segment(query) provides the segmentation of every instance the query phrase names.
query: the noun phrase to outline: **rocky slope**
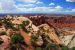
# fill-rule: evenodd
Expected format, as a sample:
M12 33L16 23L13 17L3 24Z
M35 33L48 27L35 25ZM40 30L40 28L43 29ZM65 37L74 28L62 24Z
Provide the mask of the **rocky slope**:
M57 28L56 28L51 25L45 21L43 23L41 20L42 24L41 23L36 26L35 23L37 23L35 20L33 23L33 21L26 17L20 16L21 17L16 16L12 17L10 16L6 16L8 17L4 17L0 18L0 50L50 50L48 49L52 50L56 50L54 49L59 50L63 50L63 46L65 49L65 46L67 50L70 48L71 48L75 47L74 43L75 41L75 37L74 39L75 33L71 31L70 32L62 28L63 29Z

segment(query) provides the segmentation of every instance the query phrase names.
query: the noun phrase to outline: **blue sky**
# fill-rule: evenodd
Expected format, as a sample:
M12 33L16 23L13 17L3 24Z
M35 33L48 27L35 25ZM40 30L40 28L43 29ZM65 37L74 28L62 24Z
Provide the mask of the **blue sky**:
M75 0L0 0L0 13L57 13L60 14L58 13L65 14L75 14Z

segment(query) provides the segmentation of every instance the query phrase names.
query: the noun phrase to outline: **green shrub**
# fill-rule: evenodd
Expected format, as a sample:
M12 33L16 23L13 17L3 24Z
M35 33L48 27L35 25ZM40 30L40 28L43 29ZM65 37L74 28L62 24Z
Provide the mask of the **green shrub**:
M66 46L61 46L61 50L68 50L70 49Z
M12 43L23 43L24 42L24 38L19 34L14 33L16 34L12 35L11 40Z
M36 47L35 50L42 50L42 48L40 47Z
M29 25L30 22L27 20L22 22L24 25L25 26Z
M6 35L6 32L0 32L0 37L2 35Z
M31 43L33 46L37 38L36 36L32 35L31 38Z
M59 47L55 44L47 44L46 48L44 49L47 50L59 50Z
M75 47L73 47L72 50L75 50Z
M23 31L28 32L24 25L22 24L20 24L19 27L19 29L23 29Z

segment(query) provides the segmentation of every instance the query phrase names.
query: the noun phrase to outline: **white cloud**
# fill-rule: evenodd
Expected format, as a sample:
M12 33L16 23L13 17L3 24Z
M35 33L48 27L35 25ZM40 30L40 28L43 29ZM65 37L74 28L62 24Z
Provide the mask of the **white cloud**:
M18 7L23 7L28 8L36 6L33 4L19 4L15 6Z
M63 10L61 8L49 7L35 7L33 8L19 8L17 9L21 11L20 12L27 12L31 13L29 12L34 13L49 13L53 12L51 13L60 12ZM25 10L26 11L24 11L24 10Z
M2 6L0 2L0 10L2 10Z
M39 0L16 0L18 1L28 3L34 3L38 1Z
M4 9L2 10L11 10L15 9L14 4L15 6L15 2L13 0L9 1L11 0L7 0L3 1L5 0L0 0L2 8Z
M39 1L37 2L35 3L37 4L44 4L44 3Z
M15 2L15 0L0 0L0 13L58 13L62 12L60 13L65 12L75 12L75 9L68 10L64 11L64 8L60 6L52 7L48 7L40 6L40 7L36 5L40 4L38 5L44 4L44 3L37 0L17 0L20 1L24 1L26 4L20 4L16 5ZM52 2L51 5L54 5ZM28 3L26 3L26 2L27 2Z
M0 4L0 13L3 13L3 11L1 3Z
M15 1L13 0L0 0L0 4L1 10L0 8L0 13L13 13L17 12L17 10L15 6Z
M51 6L52 5L56 5L53 3L48 4Z
M37 13L35 12L40 13L45 13L56 12L60 12L61 11L61 7L59 6L52 8L54 7L38 7L36 6L35 8L35 4L31 3L27 4L23 4L15 5L15 1L13 0L9 1L11 0L6 1L0 0L2 8L4 13ZM36 3L41 4L43 2L38 2L40 1L36 2ZM27 2L29 1L30 2L29 0L25 1L27 0L24 1ZM33 8L33 6L34 6L34 7ZM28 9L28 7L29 7L29 8ZM30 7L31 7L31 8L30 9Z
M75 2L75 0L67 0L65 1L71 2Z
M67 9L62 12L66 13L64 12L71 14L71 13L75 13L75 8L73 9Z
M59 6L54 7L57 9L62 9L64 7Z
M33 7L35 5L33 4L28 4L23 6L27 7Z
M75 9L70 10L73 12L75 12Z
M25 10L22 11L25 11L26 10L25 8L35 7L36 4L33 3L43 4L42 3L42 2L35 0L0 0L0 13L16 13L14 12L19 13L20 12L21 13L19 9L17 8L24 8ZM16 2L17 1L25 2L27 4L19 4L17 5L15 4ZM29 10L28 9L28 11L29 11ZM24 12L23 12L23 13L24 13Z

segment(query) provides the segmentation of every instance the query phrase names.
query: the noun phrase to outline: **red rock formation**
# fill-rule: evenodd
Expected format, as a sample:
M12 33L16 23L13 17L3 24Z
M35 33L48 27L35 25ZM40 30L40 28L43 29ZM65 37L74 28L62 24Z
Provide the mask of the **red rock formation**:
M54 26L55 27L63 28L66 27L75 28L75 16L67 15L65 16L59 16L61 17L56 16L52 17L54 16L44 17L46 16L41 16L39 19L38 15L35 20L34 16L31 20L32 20L34 25L39 25L44 23L48 23L47 22Z
M25 42L28 46L25 50L34 50L32 46L31 45L30 41L31 37L24 31L21 29L20 28L20 32L23 37Z

